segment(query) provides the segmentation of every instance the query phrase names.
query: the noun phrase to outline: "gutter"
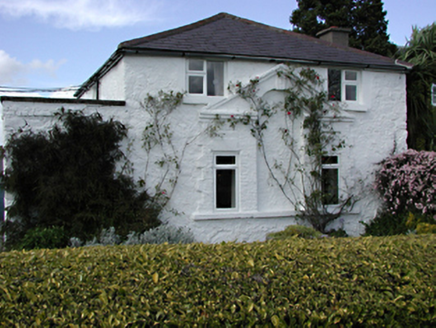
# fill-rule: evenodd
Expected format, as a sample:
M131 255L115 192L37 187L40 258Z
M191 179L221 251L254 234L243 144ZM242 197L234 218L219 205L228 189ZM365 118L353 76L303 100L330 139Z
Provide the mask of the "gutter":
M74 95L74 97L80 98L83 94L89 90L95 84L99 85L99 80L107 73L122 59L124 55L124 51L117 49L111 56L90 78L81 85Z
M123 100L103 100L85 99L63 98L55 98L33 97L9 96L0 96L0 104L7 101L14 102L42 103L63 104L79 104L90 105L113 106L117 106L121 107L126 105L126 102Z

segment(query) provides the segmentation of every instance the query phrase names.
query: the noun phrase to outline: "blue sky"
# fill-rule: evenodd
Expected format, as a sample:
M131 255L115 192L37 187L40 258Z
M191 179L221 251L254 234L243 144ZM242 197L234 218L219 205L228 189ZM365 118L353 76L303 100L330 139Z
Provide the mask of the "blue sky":
M213 1L193 0L0 0L0 86L43 88L64 87L81 84L100 67L122 41L148 35L194 22L221 12L226 12L266 24L290 30L289 16L297 6L296 0L231 0L217 0ZM384 6L389 21L388 30L392 42L402 46L410 36L413 26L422 27L435 22L436 0L384 0Z

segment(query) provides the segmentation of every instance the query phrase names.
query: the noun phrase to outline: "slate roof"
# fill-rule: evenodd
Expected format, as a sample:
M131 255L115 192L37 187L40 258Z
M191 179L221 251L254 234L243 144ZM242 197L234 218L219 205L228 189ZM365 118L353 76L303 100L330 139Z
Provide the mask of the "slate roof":
M80 97L95 81L113 67L124 54L130 52L140 53L190 54L198 54L206 56L226 56L283 61L306 62L319 65L342 65L360 67L370 67L391 70L406 70L405 65L398 65L394 59L374 54L349 47L340 46L312 37L286 30L269 26L225 13L221 13L209 18L181 27L144 37L123 42L118 46L118 50L111 57L78 91L75 95Z
M211 17L189 25L145 37L124 42L119 45L119 49L159 50L222 55L236 55L252 57L261 57L294 60L328 62L369 65L391 66L396 67L393 59L347 47L343 47L312 37L290 31L269 26L225 13L221 13Z

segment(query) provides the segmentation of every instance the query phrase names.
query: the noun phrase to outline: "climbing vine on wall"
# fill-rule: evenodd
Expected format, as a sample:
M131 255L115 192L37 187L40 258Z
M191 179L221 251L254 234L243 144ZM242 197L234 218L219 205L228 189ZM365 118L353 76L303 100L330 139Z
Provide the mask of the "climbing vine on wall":
M246 86L239 82L229 84L229 90L239 96L250 104L250 111L241 115L232 115L228 120L230 126L234 128L241 124L249 127L251 135L255 138L259 149L270 176L286 198L294 206L299 218L308 222L319 231L326 232L327 225L336 219L346 210L353 206L356 198L351 195L347 195L338 200L334 207L328 205L332 195L323 190L324 178L322 172L323 160L345 146L345 142L333 128L332 123L339 120L341 109L338 102L332 102L327 99L327 94L323 89L324 82L315 70L308 68L294 69L285 65L277 74L288 82L289 87L283 90L285 97L282 103L270 103L259 95L259 78L252 79ZM279 115L282 123L278 129L282 141L288 152L287 161L279 161L265 141L267 129L273 118Z
M142 134L143 148L146 153L146 160L144 178L142 181L145 186L147 178L151 166L158 166L160 174L154 186L154 202L164 208L172 196L177 185L181 171L186 149L197 139L203 135L218 136L220 128L223 123L219 120L214 120L203 129L199 131L191 133L189 131L183 130L181 135L174 136L175 131L171 125L178 122L172 121L173 115L176 110L181 110L181 105L183 101L184 93L171 91L165 92L161 90L157 95L148 94L141 105L149 117Z
M190 135L188 131L184 131L183 138L174 135L174 130L171 125L171 118L175 111L180 109L184 94L179 92L159 92L156 96L148 95L141 105L150 116L143 133L143 147L147 155L145 178L151 165L157 165L162 169L156 183L154 196L163 208L168 203L178 182L186 149L198 138L203 135L214 137L222 136L221 129L226 122L233 128L239 125L246 126L256 141L269 175L288 201L294 206L299 218L308 222L319 231L326 232L327 225L353 206L356 200L354 196L345 191L332 208L328 202L332 197L323 188L324 179L322 173L323 159L345 147L345 142L331 124L340 120L341 110L339 102L327 100L327 94L323 89L324 82L315 70L308 68L295 69L284 65L277 73L279 78L286 80L290 86L283 90L271 90L285 93L284 101L276 103L266 100L259 92L259 78L252 79L245 86L241 82L231 83L227 89L249 103L251 109L245 113L231 116L227 120L218 115L205 128ZM278 119L282 122L278 130L283 144L288 151L286 161L277 158L266 142L268 128L273 121ZM174 141L178 142L177 148Z

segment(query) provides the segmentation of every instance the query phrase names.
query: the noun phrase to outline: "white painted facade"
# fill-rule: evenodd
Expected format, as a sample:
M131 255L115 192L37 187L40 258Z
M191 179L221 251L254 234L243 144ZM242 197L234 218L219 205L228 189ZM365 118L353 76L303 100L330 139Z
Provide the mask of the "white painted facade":
M162 219L174 225L188 227L193 231L198 241L207 242L264 240L267 233L282 230L288 225L296 223L294 208L285 198L269 175L254 138L246 127L241 125L233 129L224 125L221 138L202 135L187 147L181 165L181 173L168 207L180 213L164 212ZM367 222L374 217L379 206L379 202L372 189L373 174L377 163L394 152L403 152L406 148L406 82L404 73L384 70L356 69L358 73L358 100L354 102L343 102L344 111L341 116L331 120L334 127L346 141L348 146L335 154L339 159L340 189L357 193L360 199L351 212L332 224L331 228L343 227L350 235L358 235L363 232L363 226L359 221ZM35 130L47 130L54 122L52 115L58 108L75 109L84 109L89 112L98 111L106 118L113 117L129 127L129 138L133 145L129 157L134 166L135 178L145 178L150 193L154 192L153 186L159 181L162 171L153 163L159 156L149 159L150 164L146 173L146 153L142 147L142 134L148 118L140 103L148 94L155 95L160 91L187 91L187 57L126 55L99 81L98 94L100 100L126 100L126 106L113 106L97 104L54 102L3 100L4 132L6 136L27 123ZM177 151L179 156L186 140L193 138L218 114L224 119L251 110L246 102L231 94L225 89L223 97L186 95L181 106L173 113L171 122ZM248 60L224 60L224 84L240 81L244 84L253 78L260 77L259 88L265 98L275 102L281 100L280 88L284 88L284 81L276 75L277 64L272 62ZM214 155L236 156L236 207L232 209L214 209ZM287 154L276 131L283 120L279 115L268 126L267 149L275 152L275 158L285 161ZM97 93L95 84L81 99L95 99ZM313 67L323 80L327 81L327 67Z

